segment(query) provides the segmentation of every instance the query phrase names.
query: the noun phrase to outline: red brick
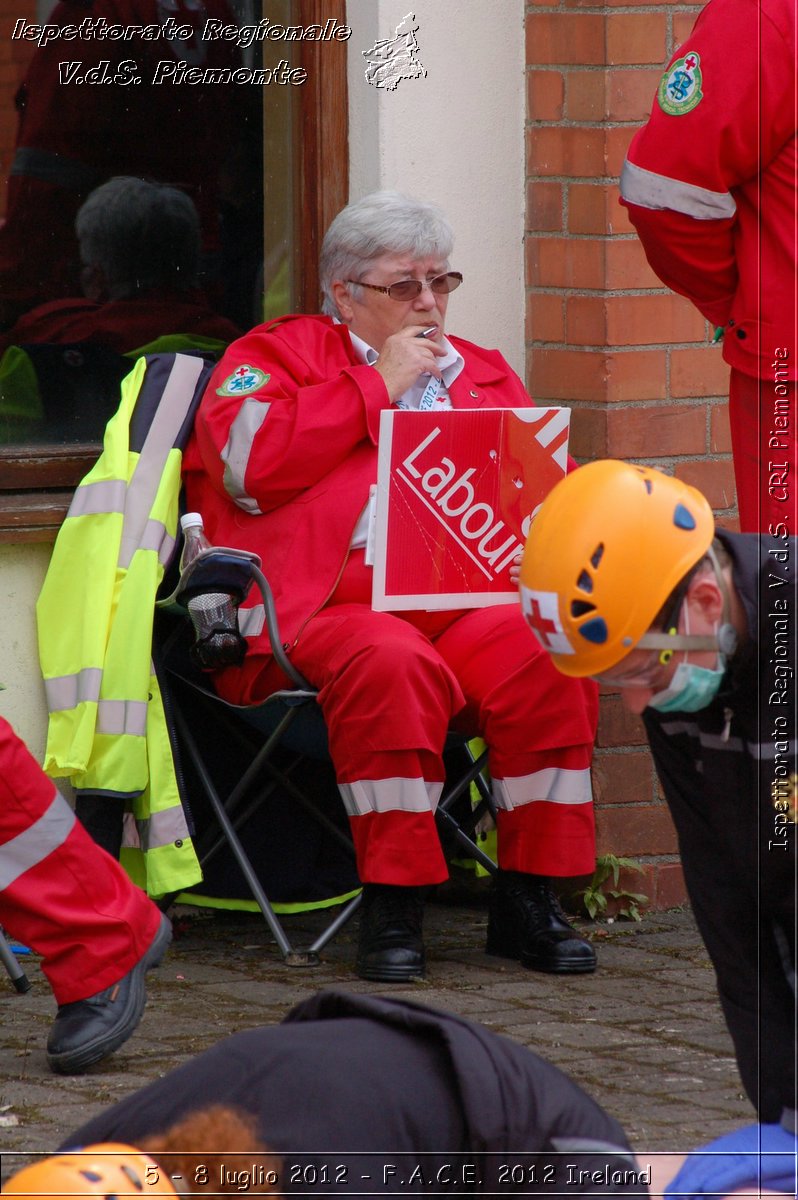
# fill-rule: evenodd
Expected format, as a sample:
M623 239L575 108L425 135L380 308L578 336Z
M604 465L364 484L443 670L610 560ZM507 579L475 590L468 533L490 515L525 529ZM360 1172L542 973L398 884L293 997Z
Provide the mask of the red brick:
M655 400L663 399L665 395L665 350L630 350L612 352L607 355L608 373L608 385L606 397L608 401Z
M693 29L700 7L700 6L690 12L677 12L673 14L672 21L672 29L673 33L672 50L673 54L686 41Z
M568 231L572 233L605 235L609 232L608 225L608 200L606 187L602 184L585 184L579 183L568 186Z
M596 805L625 803L634 804L651 801L653 797L653 766L649 752L634 751L629 753L599 753L594 757L592 770Z
M638 238L613 238L607 242L605 256L606 266L605 287L611 291L619 291L629 289L655 289L663 290L661 282L656 276L648 264Z
M655 901L657 909L662 910L683 905L687 900L687 892L682 865L679 862L658 864L656 875L656 886Z
M535 176L543 175L556 176L602 176L605 172L605 133L602 129L573 126L536 126L526 130L526 150L527 174Z
M526 62L538 65L555 64L602 65L604 58L604 18L598 14L570 13L530 13L526 19Z
M554 70L534 70L527 72L527 118L533 121L556 121L562 118L565 89L563 76L561 72Z
M607 300L607 328L609 344L622 345L670 344L682 342L703 342L706 336L706 323L701 315L689 301L672 293L643 296L610 296Z
M650 114L662 72L660 67L649 69L638 67L633 67L627 70L618 70L609 72L607 81L606 114L607 120L644 122Z
M625 125L606 128L605 139L605 158L604 175L617 179L621 174L628 149L635 132L636 127Z
M604 342L618 346L671 345L675 342L704 341L706 326L703 318L689 302L671 293L629 296L618 295L587 297L570 297L568 304L568 339L571 344ZM591 331L601 330L598 336L581 336L579 331L585 321Z
M607 453L610 457L648 460L663 457L704 454L706 450L706 415L702 406L651 405L647 404L632 408L625 407L611 410L608 415Z
M527 264L526 277L528 286L588 289L601 289L604 285L605 242L590 238L530 237L526 239Z
M526 340L532 342L562 343L565 339L565 301L563 295L547 293L530 293L527 300Z
M563 189L561 183L530 181L527 185L526 227L528 231L539 232L558 232L562 230L563 222L562 210L563 206Z
M651 63L659 66L666 58L666 39L667 29L665 13L647 13L641 14L628 13L609 15L606 19L606 62L611 65L626 64L639 65Z
M597 408L574 404L572 408L569 446L572 455L578 459L589 460L596 458L608 457L607 442L607 425L608 411L605 407Z
M565 114L570 121L582 121L597 122L606 119L606 72L602 69L582 70L565 72Z
M728 402L712 406L710 413L710 453L731 453L732 449L728 407Z
M677 854L677 838L670 815L664 806L621 806L609 808L598 808L596 812L597 852L633 857L641 855Z
M602 296L586 296L568 296L566 304L566 336L568 344L575 346L585 345L602 346L606 343L607 316L606 311L606 298Z
M600 698L600 714L596 744L600 748L647 744L645 729L640 716L629 711L623 703L619 695L603 693Z
M695 487L705 495L713 509L724 510L731 508L735 502L733 467L730 461L702 461L677 463L674 475Z
M606 355L596 352L551 348L535 348L528 355L529 392L539 401L544 399L556 402L576 400L598 400L604 398L606 390Z
M670 362L670 389L672 397L694 397L727 396L729 385L729 368L722 358L719 347L707 345L701 348L691 349L675 349L671 351Z

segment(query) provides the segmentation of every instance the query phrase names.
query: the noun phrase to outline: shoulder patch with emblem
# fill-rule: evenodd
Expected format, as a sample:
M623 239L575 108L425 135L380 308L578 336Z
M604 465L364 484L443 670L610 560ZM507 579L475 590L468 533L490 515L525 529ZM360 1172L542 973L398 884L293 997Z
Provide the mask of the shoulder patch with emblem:
M690 52L674 62L662 77L658 91L658 102L662 110L668 114L676 116L683 115L693 110L703 98L702 85L702 74L700 68L700 57L696 52Z
M235 369L224 381L221 386L216 389L216 393L221 396L237 396L249 394L259 389L270 379L270 375L257 368L244 363Z

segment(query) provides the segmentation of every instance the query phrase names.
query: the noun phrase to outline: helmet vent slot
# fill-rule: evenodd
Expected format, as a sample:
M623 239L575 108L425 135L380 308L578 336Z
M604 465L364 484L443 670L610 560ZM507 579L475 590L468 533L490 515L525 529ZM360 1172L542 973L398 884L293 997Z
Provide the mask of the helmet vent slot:
M594 550L590 560L591 564L594 568L598 568L604 552L604 544L600 543Z
M593 587L593 580L589 573L583 569L577 581L577 586L580 590L589 594L592 593Z
M570 607L572 617L577 618L586 615L587 613L594 612L596 607L594 604L579 600L573 600Z

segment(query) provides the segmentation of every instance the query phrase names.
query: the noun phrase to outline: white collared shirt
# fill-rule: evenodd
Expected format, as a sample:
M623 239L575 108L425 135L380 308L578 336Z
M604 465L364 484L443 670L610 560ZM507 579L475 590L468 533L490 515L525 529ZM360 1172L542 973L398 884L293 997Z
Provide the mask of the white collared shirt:
M464 359L444 335L439 344L446 350L446 356L437 360L442 376L440 382L433 376L424 374L394 402L397 408L419 410L422 400L426 393L428 398L423 407L430 409L452 409L449 388L465 367ZM351 549L362 548L367 545L372 503L369 499L361 513L352 536ZM374 366L380 356L374 349L350 330L349 333L355 354L361 363Z

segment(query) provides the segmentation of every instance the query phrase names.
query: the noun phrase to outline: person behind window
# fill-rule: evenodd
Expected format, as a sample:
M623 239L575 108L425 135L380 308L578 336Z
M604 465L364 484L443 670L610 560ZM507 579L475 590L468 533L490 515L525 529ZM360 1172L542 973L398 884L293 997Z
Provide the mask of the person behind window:
M90 343L103 345L121 354L135 351L163 335L183 335L189 345L192 338L212 339L219 349L241 333L232 323L211 309L198 287L201 240L199 217L191 198L179 189L158 182L121 175L94 189L77 213L75 225L80 252L82 298L60 299L38 306L20 318L0 340L0 347L33 343Z
M211 542L253 550L266 562L288 651L299 670L318 688L338 783L350 821L364 893L356 970L366 979L409 980L425 971L422 919L426 890L448 876L433 816L444 778L442 751L451 724L485 737L498 812L498 876L491 900L487 949L537 970L558 973L591 972L596 953L565 919L551 890L551 877L590 874L595 862L590 763L598 706L594 684L561 679L529 632L515 604L463 611L391 613L371 611L372 571L364 557L370 485L376 483L379 415L392 407L433 409L530 406L532 400L501 354L445 334L448 300L463 278L450 267L453 233L440 208L395 192L379 192L348 206L333 220L320 252L325 316L288 316L258 327L229 348L207 386L184 462L187 502L203 515ZM220 694L237 703L256 703L285 682L272 660L265 631L251 636L244 666L215 673Z

